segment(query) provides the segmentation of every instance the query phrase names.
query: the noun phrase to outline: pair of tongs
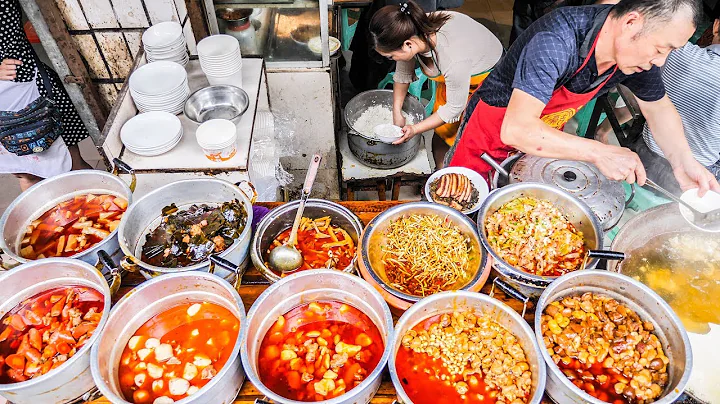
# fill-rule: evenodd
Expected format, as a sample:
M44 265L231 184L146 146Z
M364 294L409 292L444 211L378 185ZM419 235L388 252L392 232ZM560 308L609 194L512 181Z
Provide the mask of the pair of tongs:
M690 210L693 216L692 222L701 229L710 229L720 224L720 209L716 209L708 212L700 212L690 205L667 190L655 183L651 180L647 179L645 184L656 190L670 199L684 206Z

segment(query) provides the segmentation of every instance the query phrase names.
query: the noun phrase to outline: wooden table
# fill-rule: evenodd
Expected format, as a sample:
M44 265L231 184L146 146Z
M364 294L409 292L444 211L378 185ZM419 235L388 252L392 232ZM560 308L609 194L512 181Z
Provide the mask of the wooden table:
M259 272L253 268L249 268L243 278L243 285L239 287L239 292L245 306L247 312L259 295L269 286ZM379 214L389 208L404 203L400 201L392 201L376 202L372 201L364 202L358 201L354 202L338 202L354 212L366 224ZM388 404L393 402L396 398L395 390L390 379L390 375L386 370L383 375L383 381L377 393L370 403L377 404ZM253 384L246 380L234 404L247 403L253 403L255 399L263 399L263 394L258 391ZM520 313L524 307L522 303L507 296L495 288L494 297L504 302ZM525 317L529 324L533 324L534 318L534 313L529 304ZM143 281L136 276L126 276L127 283L131 284ZM133 286L123 286L117 296L121 296L132 290ZM273 208L283 203L257 203L257 205ZM492 285L488 283L482 288L482 293L489 294ZM92 402L99 404L109 403L107 399L102 398ZM395 315L393 320L398 321Z

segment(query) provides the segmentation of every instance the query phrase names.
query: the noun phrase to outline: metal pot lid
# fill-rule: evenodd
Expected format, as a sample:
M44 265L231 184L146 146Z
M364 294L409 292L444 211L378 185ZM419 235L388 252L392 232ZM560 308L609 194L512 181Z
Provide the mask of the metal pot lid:
M582 161L562 160L551 158L545 158L526 154L519 158L510 171L510 183L525 182L537 182L555 186L566 191L587 203L600 221L604 230L608 230L618 223L623 213L625 206L625 192L621 182L609 180L593 165Z

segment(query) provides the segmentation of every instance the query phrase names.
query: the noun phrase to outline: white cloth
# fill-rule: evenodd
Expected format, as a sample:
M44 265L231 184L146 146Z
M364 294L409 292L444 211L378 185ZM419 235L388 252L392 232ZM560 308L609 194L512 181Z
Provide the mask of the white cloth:
M19 156L7 151L0 143L0 173L19 173L30 174L45 178L51 177L72 170L72 160L69 151L62 138L58 138L49 149L41 153L36 153L24 156ZM35 80L24 83L17 83L10 81L0 80L0 111L16 111L21 110L40 96Z

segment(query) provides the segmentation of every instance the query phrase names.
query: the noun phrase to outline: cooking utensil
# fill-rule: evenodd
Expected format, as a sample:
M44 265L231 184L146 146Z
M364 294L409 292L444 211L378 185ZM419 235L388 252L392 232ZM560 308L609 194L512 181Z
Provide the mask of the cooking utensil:
M507 305L487 295L465 291L455 291L453 292L442 292L426 298L414 305L399 318L396 327L395 338L392 343L389 367L391 378L400 402L405 403L412 402L405 392L404 385L398 377L396 367L396 358L405 334L415 326L431 316L439 316L445 313L462 312L468 310L473 311L478 314L485 314L512 333L516 337L523 349L532 374L532 386L531 393L525 402L529 404L538 404L542 402L543 395L546 382L546 366L541 358L540 349L532 330L524 319L513 309Z
M265 259L267 250L272 244L277 235L293 225L296 210L301 202L297 200L280 206L270 211L257 225L250 249L252 263L265 278L272 282L280 281L280 276L270 269L266 264ZM334 202L318 199L309 199L305 206L305 216L311 218L330 217L331 223L345 230L350 236L357 249L363 229L363 225L359 218L348 209ZM336 268L339 270L350 273L355 271L356 255L346 268Z
M76 259L60 258L47 258L22 265L0 276L0 280L3 286L0 290L0 313L5 313L25 300L42 292L61 287L84 285L98 291L104 296L104 311L96 329L90 339L70 358L57 368L44 375L23 382L7 384L0 384L0 395L17 404L62 403L71 402L92 390L95 386L90 369L91 347L96 345L108 320L111 304L111 292L105 279L92 265Z
M303 271L283 278L264 291L253 304L248 314L248 322L241 332L241 360L249 381L272 403L300 404L300 402L287 399L274 392L264 385L259 377L258 366L261 342L279 316L302 304L315 301L335 300L351 305L365 314L373 321L383 339L385 349L377 365L360 384L344 394L330 400L320 401L324 404L338 404L369 403L380 385L384 368L388 360L394 339L393 322L390 310L380 294L359 277L339 271L329 270Z
M364 111L375 105L381 105L392 110L393 98L393 90L370 90L359 94L350 100L345 108L344 115L345 121L349 129L348 134L348 145L352 153L358 160L362 164L372 168L383 169L390 169L400 167L408 163L415 157L423 143L423 136L417 135L405 142L397 145L382 142L359 132L354 125ZM403 110L415 122L421 122L425 117L425 109L421 102L414 96L408 94L403 104Z
M212 119L225 119L230 120L237 125L243 115L247 111L249 104L249 98L247 93L243 90L235 86L227 85L217 85L203 88L192 93L184 105L184 115L197 125Z
M244 305L238 293L230 284L210 274L199 272L181 272L152 279L143 283L121 299L114 307L107 321L106 327L103 333L96 333L94 337L101 335L91 352L90 366L95 383L106 398L113 404L128 404L121 391L118 381L118 369L123 351L136 330L151 318L181 304L209 302L223 307L228 310L239 320L241 332L246 328L246 319ZM218 403L231 403L237 395L245 378L239 357L240 345L240 334L237 339L231 343L232 350L226 363L211 380L196 393L182 400L183 403L191 404Z
M308 170L302 190L300 201L290 235L287 243L281 246L275 248L269 253L268 261L271 267L282 272L290 272L295 270L302 266L303 260L302 254L296 249L297 239L297 234L307 200L310 194L321 160L321 155L315 154Z
M692 223L702 229L710 229L715 226L717 221L720 221L720 209L716 209L705 213L699 211L683 200L651 180L646 178L646 185L661 193L668 198L682 205L691 211L693 218Z
M605 403L586 393L574 385L562 372L552 359L543 341L542 314L548 305L567 296L580 295L587 292L599 293L609 296L626 305L635 312L645 321L650 321L654 326L654 332L658 338L669 360L668 368L669 380L662 396L655 403L667 404L672 403L681 395L689 380L693 363L692 354L688 337L680 321L667 303L651 289L629 277L608 271L587 270L573 272L560 277L545 290L538 301L536 308L534 326L541 353L548 368L547 393L556 403L601 404Z

